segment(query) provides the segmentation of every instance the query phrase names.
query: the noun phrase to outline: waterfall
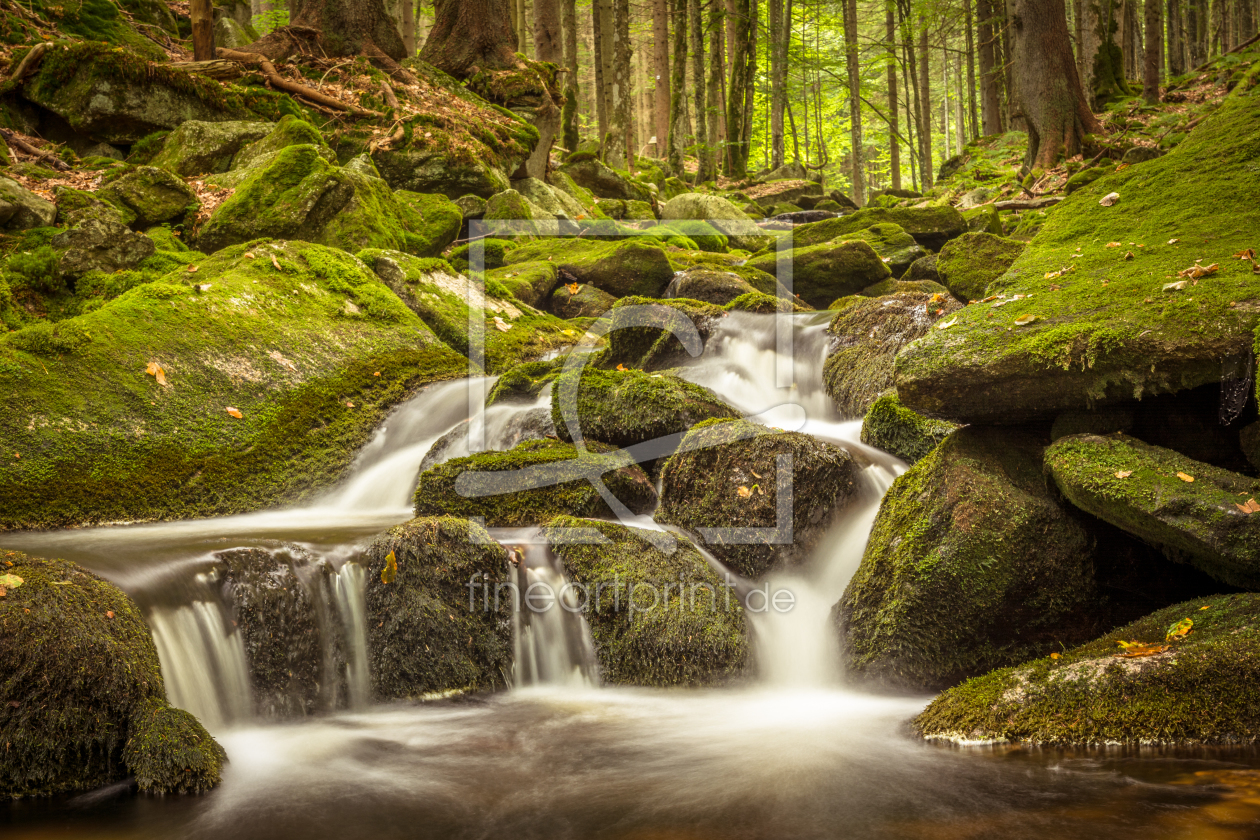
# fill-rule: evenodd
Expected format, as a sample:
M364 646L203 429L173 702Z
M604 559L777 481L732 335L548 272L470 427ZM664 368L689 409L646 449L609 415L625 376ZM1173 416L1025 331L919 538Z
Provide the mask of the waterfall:
M370 690L366 633L365 570L357 563L347 562L339 570L335 579L335 590L338 610L344 632L347 661L346 675L350 709L361 709L369 703Z

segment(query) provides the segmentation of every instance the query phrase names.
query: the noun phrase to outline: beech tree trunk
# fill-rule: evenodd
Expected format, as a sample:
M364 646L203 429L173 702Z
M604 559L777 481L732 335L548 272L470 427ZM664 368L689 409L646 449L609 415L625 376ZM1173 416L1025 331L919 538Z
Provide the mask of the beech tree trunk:
M533 6L534 18L534 32L535 60L560 65L563 60L563 43L560 20L560 0L534 0ZM412 0L404 0L406 4Z
M611 14L611 0L592 0L591 5L594 50L593 57L595 68L595 86L594 97L597 104L597 123L601 148L608 132L610 119L608 90L611 83Z
M889 112L890 172L891 185L893 189L901 189L900 152L898 136L898 99L896 49L897 39L896 21L893 0L887 0L885 11L885 23L887 47L889 54L887 69L888 108Z
M674 62L672 68L671 90L670 127L668 138L668 158L672 172L680 178L683 173L683 161L686 144L685 112L684 107L686 93L685 89L687 40L687 0L673 0L673 44Z
M724 71L722 57L724 42L724 4L710 0L708 22L709 46L709 57L708 78L705 86L707 102L706 111L706 121L707 137L699 139L705 142L710 172L715 179L718 175L718 157L722 139L721 126L723 110L723 99L722 88ZM790 22L791 0L787 2Z
M1028 168L1053 168L1063 155L1070 157L1083 151L1085 134L1101 133L1102 129L1089 107L1079 81L1069 43L1064 0L1013 0L1011 24L1013 48L1012 58L1017 76L1018 110L1027 125L1029 144L1026 162Z
M783 18L783 0L768 0L768 25L770 42L771 80L770 114L771 152L770 168L776 169L784 165L785 149L784 124L784 114L786 106L786 45L784 35L785 30L790 32L790 24L785 26Z
M1178 76L1184 73L1186 69L1186 62L1184 36L1184 27L1182 9L1180 0L1167 0L1166 14L1167 18L1167 68L1169 76Z
M209 61L215 59L215 49L213 31L213 5L211 0L192 0L190 8L194 54L194 61Z
M653 0L653 49L655 82L653 95L654 129L656 140L656 154L658 158L665 156L666 140L669 133L671 104L671 91L668 11L667 0Z
M613 0L613 14L611 43L612 63L612 80L610 86L609 128L604 148L605 163L615 169L624 169L628 167L629 156L632 152L628 147L631 117L631 77L630 68L632 53L629 28L629 0Z
M972 0L964 0L965 13L966 72L968 113L969 117L969 137L974 140L979 136L980 126L976 91L975 60L975 32L973 24Z
M729 55L730 73L730 82L726 113L727 135L726 175L734 179L746 178L750 139L745 125L753 90L752 70L754 66L752 56L752 33L751 0L735 0L733 21L728 19L728 26L733 23L734 37Z
M852 200L860 206L865 205L865 187L863 138L861 116L860 68L859 63L857 21L857 0L844 0L844 34L846 50L846 63L848 80L850 123Z
M565 99L562 111L562 141L565 148L571 151L575 151L579 142L578 113L578 104L580 97L580 89L578 75L578 50L576 0L561 0L561 26L563 35L564 65L567 70L564 87Z
M696 182L701 183L716 178L715 166L708 145L706 84L705 69L705 44L701 0L689 0L689 16L692 23L689 34L692 65L691 74L693 93L693 113L695 138L699 149L699 164Z
M1155 105L1160 99L1160 62L1162 47L1160 36L1162 29L1162 0L1144 0L1145 39L1143 85L1144 100L1149 105Z
M421 54L422 59L456 78L466 78L474 67L485 69L505 69L517 66L517 41L512 25L512 0L435 0L435 21ZM402 47L401 38L394 29L400 51ZM304 0L294 0L300 5Z
M930 65L927 22L924 14L919 15L919 53L917 62L919 73L920 100L922 111L920 122L920 167L921 179L924 189L930 188L934 182L932 152L932 121Z

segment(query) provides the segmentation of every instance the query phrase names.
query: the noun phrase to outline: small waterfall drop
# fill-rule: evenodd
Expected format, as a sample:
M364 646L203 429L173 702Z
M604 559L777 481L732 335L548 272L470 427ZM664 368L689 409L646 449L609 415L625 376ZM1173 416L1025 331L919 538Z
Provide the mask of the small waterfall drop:
M366 571L357 563L347 562L339 570L335 579L337 606L345 636L345 644L347 661L346 674L350 709L362 709L368 704L370 697L370 686L368 664L365 589Z

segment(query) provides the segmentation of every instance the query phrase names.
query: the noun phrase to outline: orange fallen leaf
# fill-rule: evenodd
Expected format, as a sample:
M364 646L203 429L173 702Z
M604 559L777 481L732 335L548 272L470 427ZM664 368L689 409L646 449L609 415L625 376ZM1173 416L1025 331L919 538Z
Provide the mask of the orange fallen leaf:
M1243 513L1249 515L1253 513L1260 512L1260 504L1253 498L1242 504L1235 504L1235 507Z
M347 401L346 405L348 408L352 408L356 406L355 405L352 401Z
M1193 625L1192 619L1188 618L1183 619L1170 626L1166 634L1166 641L1171 641L1185 637L1192 631Z
M380 377L381 375L382 374L378 371L377 371L373 373L374 378L375 377Z
M1122 242L1109 242L1105 247L1107 248L1122 247Z
M1196 264L1188 268L1178 272L1178 276L1196 279L1215 273L1219 270L1219 264L1214 264L1207 266L1203 266L1196 262Z
M1231 255L1234 258L1245 260L1256 260L1256 255L1254 249L1248 248Z
M112 611L106 611L105 615L106 615L107 618L112 619L115 617L115 613Z
M572 284L567 284L566 288L570 295L571 296L577 294L581 286L577 283L570 283Z
M228 414L234 418L238 419L242 419L243 415L241 411L234 407L229 406L225 409Z
M1207 605L1200 607L1200 611L1209 609L1211 605Z
M1130 658L1136 658L1156 655L1165 652L1170 649L1170 645L1149 644L1132 641L1127 642L1123 641L1119 641L1116 643L1124 649L1115 656Z
M1124 470L1118 471L1115 474L1116 477L1122 479L1126 478L1132 475L1132 471Z
M741 486L737 488L737 493L740 498L748 498L752 495L752 491L749 487L745 486Z
M1060 654L1056 652L1049 655L1052 660L1056 660L1060 658Z
M1183 472L1178 472L1177 477L1183 481L1188 483L1192 483L1196 480L1194 477Z
M169 383L167 382L163 368L157 362L150 362L146 368L146 374L154 377L158 384L165 387L169 387Z
M187 268L188 273L195 273L199 270L197 265L189 265Z
M243 255L250 260L255 259L255 255L251 252L247 252Z
M277 270L281 270L281 267L276 257L272 254L271 260L273 267Z
M20 453L15 452L14 454L14 458L16 459L20 459L21 457Z

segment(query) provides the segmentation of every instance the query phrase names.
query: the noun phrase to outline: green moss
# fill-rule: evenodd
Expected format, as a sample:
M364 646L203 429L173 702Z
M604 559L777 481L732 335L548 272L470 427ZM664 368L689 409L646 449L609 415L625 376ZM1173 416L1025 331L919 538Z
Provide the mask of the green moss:
M86 0L72 7L55 5L47 0L36 0L32 4L32 11L38 8L43 18L57 20L56 28L65 35L90 41L105 42L110 46L120 48L144 61L165 62L168 58L164 51L152 40L142 35L118 6L105 0Z
M511 296L525 304L536 307L544 305L548 297L560 282L557 267L554 263L543 260L502 266L498 269L488 271L486 275L487 288L493 283L501 285Z
M1248 593L1201 598L1169 607L1082 646L1014 668L1008 668L977 677L940 695L914 722L914 728L923 736L1005 740L1064 745L1109 744L1234 744L1255 742L1260 736L1260 695L1256 694L1260 681L1260 596ZM1171 651L1141 659L1117 659L1117 640L1163 645L1168 628L1187 617L1194 621L1191 634L1171 644Z
M585 616L590 626L603 681L612 685L657 686L706 686L730 682L744 672L749 646L742 608L731 590L693 547L684 542L671 554L664 553L647 540L641 530L610 523L563 516L552 520L544 530L563 564L568 579L592 593ZM595 529L609 542L603 545L574 545L558 539L561 528Z
M483 269L490 270L503 267L505 254L512 244L510 240L488 238L481 241L481 245L483 256ZM454 269L461 272L469 270L470 253L473 247L472 243L466 243L456 248L449 254L448 259ZM534 302L519 298L533 306Z
M878 224L896 224L923 246L936 251L947 241L961 234L967 229L965 220L957 210L949 206L931 206L924 208L867 208L848 215L799 226L793 232L793 244L798 248L820 244L849 236Z
M656 492L647 476L623 452L603 453L604 447L588 441L588 453L579 456L575 446L555 440L529 440L506 452L488 452L448 461L421 474L415 496L416 516L442 515L481 516L489 527L513 527L543 524L555 516L566 514L601 517L612 517L612 512L585 476L593 471L600 475L613 494L635 513L647 513L655 504ZM461 488L466 492L489 491L489 495L462 495ZM506 472L502 477L480 474ZM463 482L457 483L464 474L472 474Z
M989 284L1004 274L1025 249L1024 243L984 233L969 232L948 243L941 249L936 266L942 281L956 297L965 302L982 300L986 295Z
M925 457L951 433L959 427L947 422L925 418L904 407L893 390L883 394L872 403L864 418L861 433L861 442L892 454L912 465Z
M669 329L670 325L680 326L676 320L679 314L691 321L702 340L707 338L718 319L725 316L725 311L716 305L682 298L663 300L641 297L627 297L618 300L611 311L612 322L608 335L608 349L599 360L600 367L613 368L620 364L637 370L657 370L669 367L690 357L685 347ZM627 326L625 308L639 306L661 307L647 314L648 325Z
M534 402L544 389L549 388L565 363L562 357L555 360L527 362L514 366L500 376L486 398L486 408L496 404L525 404Z
M811 306L821 308L839 296L855 293L890 276L889 268L868 242L860 240L828 242L818 245L793 248L791 252L792 291ZM748 266L777 275L777 254L771 253L748 261Z
M0 758L0 797L37 796L92 789L135 775L142 789L155 792L203 791L218 784L224 751L191 715L167 705L157 652L137 605L117 587L67 561L35 559L16 552L0 552L0 574L17 576L23 580L0 600L0 659L6 663L4 680L0 682L0 737L6 746Z
M749 292L736 298L726 305L725 309L729 312L748 312L760 314L771 314L782 311L791 313L813 311L813 308L796 300L789 300L785 298L776 297L759 292Z
M637 238L626 241L594 241L582 239L562 239L548 238L537 242L527 243L511 251L505 258L506 265L511 265L540 260L553 262L559 270L567 273L579 283L588 283L616 297L635 295L660 296L673 277L674 271L665 252L658 244Z

